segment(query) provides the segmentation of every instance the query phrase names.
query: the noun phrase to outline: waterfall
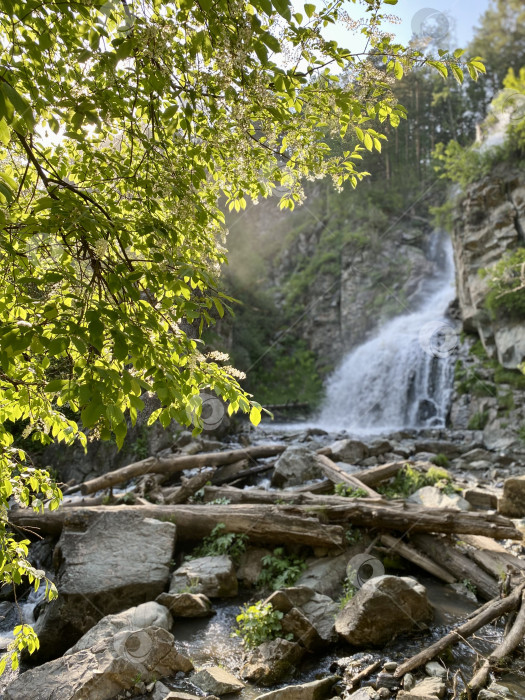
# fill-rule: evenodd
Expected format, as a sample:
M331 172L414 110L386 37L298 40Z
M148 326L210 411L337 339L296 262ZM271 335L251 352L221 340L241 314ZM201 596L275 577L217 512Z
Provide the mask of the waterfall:
M458 343L457 331L445 315L448 306L455 296L452 246L449 237L435 232L430 239L428 258L435 270L424 282L418 308L390 320L373 337L351 351L327 381L325 400L316 424L327 430L345 429L354 433L366 433L385 432L402 428L444 427L451 398L454 372L454 351Z

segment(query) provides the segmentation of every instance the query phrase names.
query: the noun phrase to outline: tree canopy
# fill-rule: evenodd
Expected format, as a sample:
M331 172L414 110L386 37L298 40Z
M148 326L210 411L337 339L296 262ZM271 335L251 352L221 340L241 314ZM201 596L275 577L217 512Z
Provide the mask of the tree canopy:
M336 187L349 180L354 187L366 173L359 166L364 151L380 151L386 124L395 128L406 115L391 89L412 68L428 62L444 77L450 72L461 82L465 65L473 79L484 69L478 57L463 63L461 49L434 59L400 45L380 29L383 17L381 0L364 0L366 19L355 23L337 0L295 11L289 0L85 0L81 2L44 0L0 0L0 247L2 282L0 293L0 496L3 581L16 581L26 572L37 584L44 574L31 569L23 548L6 530L9 498L40 509L47 498L57 508L61 494L45 473L33 468L14 443L13 426L24 425L24 435L45 443L113 437L122 446L129 418L133 425L144 406L141 394L152 391L161 405L149 419L200 426L201 390L210 389L227 401L229 412L245 411L257 425L262 407L240 387L238 372L186 331L188 322L199 331L225 313L232 300L217 290L217 271L226 258L224 208L240 210L248 201L278 194L281 208L297 206L303 198L302 180L330 176ZM324 37L327 26L342 21L361 38L363 49L355 53ZM24 627L19 646L36 644ZM334 140L346 136L347 149L333 150Z

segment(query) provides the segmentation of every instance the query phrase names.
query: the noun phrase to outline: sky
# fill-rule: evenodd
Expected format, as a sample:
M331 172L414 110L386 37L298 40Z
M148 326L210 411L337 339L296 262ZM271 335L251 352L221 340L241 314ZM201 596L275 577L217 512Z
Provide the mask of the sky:
M400 24L385 24L384 29L395 34L400 43L406 44L412 37L414 33L437 35L443 42L453 44L452 48L465 47L472 38L475 26L490 4L490 0L398 0L398 4L394 6L384 5L384 13L395 15L400 19ZM340 44L353 50L355 45L345 29L339 26L325 33ZM346 2L346 8L351 17L355 19L367 16L362 4L355 5L351 2Z

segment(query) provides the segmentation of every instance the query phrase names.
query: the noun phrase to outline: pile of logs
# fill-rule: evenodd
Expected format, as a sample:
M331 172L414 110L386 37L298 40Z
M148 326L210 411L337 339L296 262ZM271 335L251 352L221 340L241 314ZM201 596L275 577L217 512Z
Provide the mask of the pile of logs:
M336 552L346 548L345 534L350 527L366 528L375 532L377 546L387 548L445 583L470 581L481 599L489 601L465 622L434 644L399 666L395 674L401 675L421 665L502 615L509 615L504 642L484 661L467 686L472 698L486 684L490 669L519 645L525 633L525 561L510 552L495 540L522 540L522 535L513 522L492 510L465 511L423 507L401 500L387 500L373 488L391 478L406 464L425 471L432 465L408 460L381 465L349 474L331 460L329 447L317 452L316 463L326 479L315 484L290 490L275 491L239 488L252 476L272 470L273 464L256 460L277 456L285 450L285 444L269 444L225 451L160 458L151 457L92 479L67 491L80 491L85 499L67 504L53 512L36 513L23 509L10 511L10 522L18 527L34 528L46 533L59 534L63 526L83 527L103 511L126 507L147 517L170 520L177 525L177 541L190 543L209 535L216 525L223 522L226 532L245 533L254 544L275 545L299 544ZM366 493L366 497L354 498L333 495L333 485L341 483ZM113 498L111 489L132 479L136 480L135 488L123 497ZM110 489L110 505L102 505L102 497L91 494ZM188 478L180 474L185 470L198 470ZM481 495L481 503L493 503ZM133 505L123 505L132 499ZM178 483L169 485L176 478Z

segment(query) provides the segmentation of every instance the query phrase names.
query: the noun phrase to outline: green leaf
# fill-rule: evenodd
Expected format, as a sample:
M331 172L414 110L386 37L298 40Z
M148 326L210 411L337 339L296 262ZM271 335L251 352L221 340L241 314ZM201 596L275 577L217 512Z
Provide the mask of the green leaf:
M304 7L305 12L308 18L311 18L315 12L316 8L314 4L305 4Z
M10 141L10 131L4 117L0 120L0 140L6 147Z
M104 405L100 402L95 400L88 404L81 412L81 420L83 425L87 428L91 427L96 424L99 419L105 414L105 409Z
M0 82L0 90L11 103L13 105L14 109L22 119L29 129L34 129L36 122L31 107L25 98L20 95L16 90L16 89L6 82Z

